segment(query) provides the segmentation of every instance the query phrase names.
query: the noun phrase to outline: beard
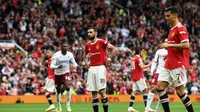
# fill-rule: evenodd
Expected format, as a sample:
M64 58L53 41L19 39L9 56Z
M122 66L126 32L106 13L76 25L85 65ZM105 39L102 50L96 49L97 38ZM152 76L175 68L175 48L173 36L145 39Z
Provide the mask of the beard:
M89 36L89 40L93 40L95 37L96 36Z

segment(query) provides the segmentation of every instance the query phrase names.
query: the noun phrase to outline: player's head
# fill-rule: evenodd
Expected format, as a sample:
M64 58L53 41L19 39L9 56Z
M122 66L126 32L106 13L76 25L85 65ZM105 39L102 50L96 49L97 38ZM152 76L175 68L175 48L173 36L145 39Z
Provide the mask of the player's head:
M148 55L147 54L146 50L143 48L138 48L135 50L135 54L137 54L143 57L144 56Z
M67 41L63 41L61 45L61 51L64 52L62 53L67 52L68 48L68 42Z
M168 24L172 25L174 22L178 20L179 9L178 8L174 6L170 6L170 7L165 8L165 18Z
M142 58L145 58L147 55L147 51L145 49L141 49L140 54Z
M97 29L95 28L89 28L88 31L88 36L89 40L94 40L97 36Z
M49 48L47 49L45 49L44 53L45 55L46 60L47 59L51 58L53 54L53 50Z

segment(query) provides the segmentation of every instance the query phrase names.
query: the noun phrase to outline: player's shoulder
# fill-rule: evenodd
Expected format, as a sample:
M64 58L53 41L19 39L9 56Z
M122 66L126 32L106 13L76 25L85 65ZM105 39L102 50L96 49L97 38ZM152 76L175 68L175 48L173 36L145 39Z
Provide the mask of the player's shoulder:
M185 30L186 32L187 30L187 29L184 25L180 23L181 24L178 24L176 28L177 28L178 31L180 31L179 33L181 33L181 32L182 30L183 32L182 31L183 34Z
M97 39L98 42L105 43L106 45L107 41L103 39L102 39Z
M61 55L61 51L57 51L57 52L53 54L53 57Z
M91 44L91 42L89 41L84 45L87 46Z
M159 49L158 48L157 53L161 53L166 51L166 49Z
M135 59L140 59L141 58L140 55L136 55L132 58Z
M157 49L157 54L160 55L166 54L167 52L167 50L165 49L159 49L158 51Z
M67 53L69 56L73 56L73 53L69 51L67 51Z

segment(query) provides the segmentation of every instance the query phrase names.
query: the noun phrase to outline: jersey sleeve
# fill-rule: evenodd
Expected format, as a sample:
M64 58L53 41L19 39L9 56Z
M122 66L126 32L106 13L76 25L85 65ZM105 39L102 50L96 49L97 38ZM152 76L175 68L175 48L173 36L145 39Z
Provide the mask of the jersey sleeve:
M58 55L54 54L51 61L50 66L51 69L55 69L58 68L59 65L57 65L58 61L57 63L57 56Z
M187 29L183 26L179 28L178 29L178 34L181 41L181 43L188 41L189 41Z
M88 44L86 44L85 47L84 51L86 55L88 52Z
M77 68L78 64L76 62L74 58L74 55L72 53L70 57L70 62L72 63L74 68Z
M105 48L110 44L105 40L101 39L98 41L100 41L103 48Z
M143 63L142 58L141 57L137 57L137 59L138 65L144 64Z

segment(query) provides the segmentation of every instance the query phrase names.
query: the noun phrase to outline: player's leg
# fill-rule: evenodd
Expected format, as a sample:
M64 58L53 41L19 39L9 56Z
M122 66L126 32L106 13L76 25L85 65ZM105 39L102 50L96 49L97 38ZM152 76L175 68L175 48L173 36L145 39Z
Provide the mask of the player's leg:
M88 71L87 82L87 90L92 92L92 102L93 110L94 112L98 112L98 107L99 103L98 96L96 80L95 75L96 77L96 70L97 72L96 67L90 67Z
M159 75L158 78L158 83L156 89L159 96L160 102L161 103L163 108L165 112L170 112L169 103L169 99L167 94L166 89L170 82L171 84L172 80L170 76L169 70L165 69L163 69Z
M98 112L98 107L99 103L98 96L98 92L96 91L92 91L92 100L93 110L94 112Z
M106 76L107 74L105 66L98 66L97 69L97 74L95 79L97 84L97 88L99 92L100 96L101 94L101 99L103 106L104 112L108 112L108 99L106 93L106 86L107 88L106 81Z
M158 77L156 77L159 75L157 74L154 75L157 75L157 76L152 77L155 79L153 81L152 79L152 84L153 84L151 89L151 93L154 93L155 96L156 92L156 86L158 82L157 79L158 81ZM158 112L159 112L159 110L161 105L159 97L158 99L156 107L156 110L154 111ZM148 100L150 97L152 96L148 96ZM147 104L148 106L148 102L147 100ZM153 102L153 97L152 100ZM150 98L150 100L151 100L151 99ZM151 101L151 103L152 103L152 102Z
M131 95L128 109L128 112L135 112L137 111L133 108L134 100L135 102L135 97L138 93L139 88L138 87L136 83L137 82L133 82L132 87L132 91L133 91Z
M147 104L146 109L147 112L150 108L152 102L155 94L156 92L156 87L159 74L157 73L156 72L153 76L152 82L151 89L148 94ZM158 103L159 105L159 100Z
M62 111L61 100L61 80L62 80L60 75L55 75L55 80L56 92L57 106L58 104L57 111L57 112L61 112Z
M61 85L57 85L56 90L56 96L58 108L57 106L57 112L61 112L62 111L61 100Z
M46 98L47 98L49 105L50 105L48 109L46 109L46 112L50 112L50 111L55 109L55 105L53 103L50 95L49 92L53 92L55 89L55 83L53 79L47 79L47 81L44 88L46 90L44 90Z
M153 94L148 95L149 91L148 90L147 85L144 78L141 78L140 80L136 82L136 83L139 88L139 90L143 92L143 94L144 104L146 108L145 109L146 112L154 112L154 110L152 109L150 109L150 104L152 103L148 102L147 98L148 100L148 96L152 95ZM154 98L154 95L153 96Z
M70 93L71 79L70 74L66 73L68 74L65 74L63 78L64 80L64 84L66 92L66 108L68 112L71 112L70 102L71 100L71 93Z
M104 89L106 88L102 89L99 91L99 95L100 94L102 99L101 99L103 106L104 112L108 112L108 99L106 93L106 89Z
M50 106L48 106L50 107L46 109L46 112L49 112L55 109L55 105L53 103L50 95L48 91L46 91L45 94L46 97Z
M194 112L191 100L190 99L185 91L185 89L184 85L185 85L187 81L186 74L186 69L185 71L184 67L183 67L176 69L172 71L171 70L173 79L175 79L174 85L175 87L176 92L179 97L182 101L186 108L188 112Z
M175 88L177 93L177 94L182 101L186 108L188 112L194 112L191 100L190 99L187 94L186 92L185 94L185 88L182 84L181 86L179 86Z
M163 108L165 112L170 112L169 103L169 99L167 94L166 89L168 85L168 82L162 81L158 81L157 88L157 92L159 96L160 102L161 103Z

